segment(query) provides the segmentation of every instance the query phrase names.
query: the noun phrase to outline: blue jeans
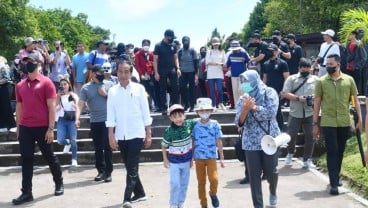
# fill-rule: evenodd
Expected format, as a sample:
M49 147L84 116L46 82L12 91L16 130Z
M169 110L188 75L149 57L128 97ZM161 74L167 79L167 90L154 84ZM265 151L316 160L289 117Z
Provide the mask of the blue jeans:
M210 96L212 100L212 103L213 107L216 107L218 104L223 103L223 79L208 79L208 81L210 92ZM216 103L215 86L216 85L218 97L218 103Z
M58 119L57 126L57 140L59 144L64 145L71 145L72 157L72 159L77 159L77 141L76 143L77 135L77 129L74 121L66 120L65 118L61 117ZM69 136L69 139L67 139L67 136Z
M183 163L170 163L170 202L169 202L171 206L176 205L183 204L185 200L188 186L189 185L190 169L190 161Z

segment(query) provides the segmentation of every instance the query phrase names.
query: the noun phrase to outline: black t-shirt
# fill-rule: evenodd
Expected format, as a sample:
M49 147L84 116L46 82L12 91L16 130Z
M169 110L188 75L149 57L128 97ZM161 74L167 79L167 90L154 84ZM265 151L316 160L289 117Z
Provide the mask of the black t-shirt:
M176 48L173 44L168 44L163 41L160 41L162 42L156 44L154 50L154 55L158 55L158 61L157 65L159 74L162 74L167 73L173 70L174 70L175 66L174 55L175 54L177 53Z
M285 72L289 72L289 69L287 63L283 60L279 58L275 59L277 60L270 60L265 63L265 74L267 74L267 86L274 88L277 92L278 93L280 93L282 91L284 82L285 80L283 74Z
M298 68L300 59L302 56L302 49L299 45L295 44L293 47L289 47L290 52L291 54L291 58L287 60L288 68L289 66L290 75L298 73Z
M268 49L268 44L266 42L262 41L257 47L254 52L254 57L258 57L260 54L264 54L266 56L263 58L264 59L260 61L260 62L262 66L269 58L269 54L267 50L268 50L267 47Z

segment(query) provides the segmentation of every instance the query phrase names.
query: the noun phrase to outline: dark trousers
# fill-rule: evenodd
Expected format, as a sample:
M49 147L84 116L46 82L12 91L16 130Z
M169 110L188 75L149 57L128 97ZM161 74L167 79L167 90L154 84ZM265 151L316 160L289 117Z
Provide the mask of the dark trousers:
M182 105L186 108L194 108L195 100L194 91L195 93L195 76L194 72L182 72L180 79L180 89L181 99ZM189 84L189 88L188 90L188 86Z
M27 127L20 125L19 128L19 139L20 151L22 163L22 193L31 193L32 191L33 166L34 162L34 155L35 143L37 142L38 146L42 153L42 155L48 164L54 180L55 184L63 184L62 172L60 167L60 163L53 151L52 144L48 144L45 140L45 135L48 127Z
M6 83L7 84L0 85L0 128L5 128L9 129L15 127L16 125L15 119L14 118L13 111L11 106L11 102L9 90L10 88L10 84Z
M136 139L128 140L119 140L118 142L121 155L127 171L126 180L126 186L124 196L124 201L130 201L132 196L132 192L136 196L141 196L145 195L144 189L141 182L139 175L139 158L141 150L143 146L143 139L141 138L134 138Z
M198 82L198 86L200 90L200 93L198 97L208 97L207 94L206 84L206 80L202 79L199 79Z
M352 77L353 77L354 80L356 84L359 94L360 95L364 94L363 93L363 90L365 86L365 84L362 84L362 77L364 77L364 74L365 70L356 69L354 70L344 70L346 73ZM363 74L362 72L363 70Z
M157 96L154 84L154 76L152 76L151 75L150 80L141 80L141 82L145 88L146 91L150 97L153 101L156 108L159 108L158 101L158 96ZM150 107L152 106L151 103L149 103Z
M294 154L295 151L296 139L301 126L304 134L304 141L305 139L304 147L303 160L305 161L310 158L312 157L314 146L313 133L312 135L313 128L312 124L313 118L313 116L308 117L304 118L296 118L289 115L288 124L288 132L291 138L287 148L289 154Z
M322 130L325 138L325 142L327 157L327 164L329 175L330 185L333 187L337 187L339 183L339 176L341 169L341 168L346 142L350 135L350 131L349 128L351 127L322 127Z
M269 190L271 195L276 195L276 191L278 180L278 171L277 167L278 163L278 150L274 155L269 155L265 154L262 150L256 151L249 151L245 150L245 154L247 162L247 166L249 174L249 176L253 206L256 208L264 208L263 204L262 185L262 171L264 173L269 184Z
M95 151L95 166L99 173L104 173L108 175L110 175L113 170L112 157L112 153L108 140L108 131L105 122L94 122L90 124L92 137L94 145Z
M245 174L245 178L248 178L249 180L249 174L247 166L246 158L245 157L243 163L244 161ZM244 150L244 154L245 156L245 152Z
M280 131L283 131L284 127L283 115L282 114L281 107L283 103L283 100L281 100L280 99L278 108L276 118Z
M165 110L167 109L167 105L166 94L168 87L168 82L169 80L171 90L170 95L170 104L179 104L179 93L178 78L176 70L173 70L167 73L160 73L159 86L159 91L160 91L159 95L161 107L161 110Z

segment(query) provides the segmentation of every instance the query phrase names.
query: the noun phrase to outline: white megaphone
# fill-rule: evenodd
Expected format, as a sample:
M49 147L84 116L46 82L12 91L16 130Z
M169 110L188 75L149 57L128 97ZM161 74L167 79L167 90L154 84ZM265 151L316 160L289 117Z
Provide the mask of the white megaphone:
M291 140L290 135L289 135L285 133L281 133L280 135L274 138L273 137L269 135L265 135L262 139L261 142L261 146L263 150L266 154L271 155L275 154L279 146L284 145L285 145Z

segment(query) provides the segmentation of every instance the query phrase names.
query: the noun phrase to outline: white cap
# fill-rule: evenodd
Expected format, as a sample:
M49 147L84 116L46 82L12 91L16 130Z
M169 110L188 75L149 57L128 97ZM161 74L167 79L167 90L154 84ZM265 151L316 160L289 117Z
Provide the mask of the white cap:
M332 29L328 29L325 31L321 32L321 34L331 36L329 37L334 37L335 33Z

